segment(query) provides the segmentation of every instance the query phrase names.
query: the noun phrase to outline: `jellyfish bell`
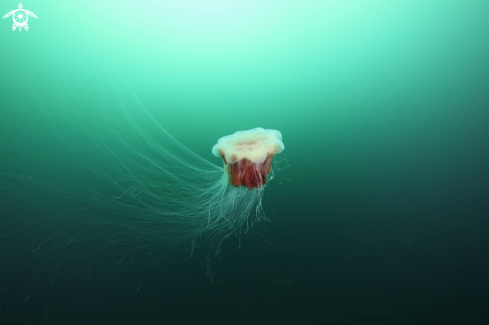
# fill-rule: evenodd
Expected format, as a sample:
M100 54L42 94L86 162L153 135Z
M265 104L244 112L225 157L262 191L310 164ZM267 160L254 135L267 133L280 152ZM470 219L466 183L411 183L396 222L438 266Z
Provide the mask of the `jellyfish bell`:
M219 139L217 144L212 149L212 153L217 157L222 157L229 184L238 187L243 186L251 190L255 188L260 188L267 184L267 177L270 173L272 169L272 160L274 155L280 153L285 149L282 140L282 134L277 130L257 128L246 131L239 131L231 135L226 136Z

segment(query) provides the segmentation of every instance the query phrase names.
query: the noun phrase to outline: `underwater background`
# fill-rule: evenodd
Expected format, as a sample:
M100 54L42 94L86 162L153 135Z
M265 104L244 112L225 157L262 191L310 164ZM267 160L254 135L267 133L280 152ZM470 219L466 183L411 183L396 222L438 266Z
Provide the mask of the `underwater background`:
M487 163L489 158L489 1L375 1L238 1L108 1L32 1L21 3L38 17L28 17L29 30L12 31L12 16L0 21L0 314L0 324L489 324L489 212ZM85 179L71 155L79 148L91 152L84 138L101 144L92 151L94 165L113 163L97 158L104 146L109 150L117 138L98 137L85 121L106 102L97 104L97 97L112 98L113 103L124 102L106 84L123 84L126 96L136 96L148 112L172 136L203 158L221 167L223 163L210 152L219 137L257 127L281 130L285 147L275 179L267 185L263 199L264 212L271 222L259 222L251 234L226 238L208 276L204 265L183 250L152 264L150 256L114 263L137 248L95 244L105 234L93 228L70 228L69 236L95 239L81 242L67 255L67 244L56 240L68 221L49 217L91 199L87 191L78 187ZM52 249L41 253L32 250L39 238L52 240ZM99 217L102 226L112 206L106 205L100 213L90 210L91 219ZM18 7L18 2L1 0L2 16ZM103 126L118 124L122 116L106 114ZM66 202L59 194L63 185L68 189L73 200ZM97 262L89 281L86 274L96 256ZM149 144L141 143L138 150L149 150ZM148 133L155 127L147 123Z

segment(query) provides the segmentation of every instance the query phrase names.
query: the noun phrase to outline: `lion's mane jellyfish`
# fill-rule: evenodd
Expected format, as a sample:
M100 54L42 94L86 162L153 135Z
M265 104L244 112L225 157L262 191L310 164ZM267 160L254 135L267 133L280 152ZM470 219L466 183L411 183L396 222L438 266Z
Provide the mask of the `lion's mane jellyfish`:
M251 190L255 188L260 188L267 183L267 177L272 169L272 160L274 155L283 151L284 147L282 140L282 136L279 131L270 129L266 130L262 128L256 128L248 131L240 131L228 136L220 138L217 144L213 147L212 152L216 157L222 157L224 163L224 167L229 179L229 184L236 187L243 186Z
M8 168L0 177L0 198L15 195L17 215L26 215L25 208L36 212L36 216L25 220L9 219L6 226L0 227L0 235L6 238L14 238L16 234L29 228L33 255L56 256L41 262L59 272L63 267L68 268L79 255L94 256L86 268L92 270L101 260L115 260L121 263L140 257L148 260L145 265L159 264L166 255L184 253L208 263L220 252L222 242L230 236L246 234L258 221L267 221L262 204L262 199L265 187L274 176L274 156L284 151L281 133L276 130L257 128L222 137L212 149L212 153L224 161L224 168L218 164L198 155L177 140L160 125L130 90L109 85L108 89L102 87L92 106L66 100L63 105L33 110L25 114L18 110L5 125L19 125L19 129L27 129L34 121L50 138L28 135L12 143L7 136L0 138L0 145L13 155L0 158ZM39 267L33 257L34 270ZM24 197L30 198L27 206Z
M224 163L224 169L220 169L221 175L220 180L212 184L204 185L200 190L199 198L191 202L197 202L198 208L194 210L192 220L199 227L190 227L194 231L190 239L193 247L199 247L204 243L205 256L210 257L210 255L219 253L222 241L233 234L246 234L255 223L267 219L262 207L262 197L266 184L274 177L273 164L273 157L284 150L281 133L276 130L256 128L246 131L242 131L220 138L217 143L212 149L212 153L217 157L221 157Z
M211 160L197 154L175 138L149 112L130 88L109 81L77 94L81 87L60 83L60 98L51 105L27 105L25 109L17 109L15 104L3 114L0 123L0 146L5 154L0 154L0 240L0 256L11 263L0 268L0 289L18 292L17 283L28 295L26 302L39 287L54 288L51 284L64 277L57 275L70 274L70 279L80 277L89 281L92 275L115 271L113 265L127 265L140 272L139 287L146 267L186 260L191 256L207 265L207 271L212 275L211 263L220 252L223 241L232 235L240 238L249 233L256 223L268 220L263 209L262 200L265 188L274 177L278 163L273 157L283 151L282 135L279 131L260 128L237 132L219 139L211 151L218 158ZM24 280L32 274L32 282ZM26 274L15 271L21 267ZM50 286L40 286L45 280ZM17 103L13 95L11 103ZM23 245L31 247L28 252Z

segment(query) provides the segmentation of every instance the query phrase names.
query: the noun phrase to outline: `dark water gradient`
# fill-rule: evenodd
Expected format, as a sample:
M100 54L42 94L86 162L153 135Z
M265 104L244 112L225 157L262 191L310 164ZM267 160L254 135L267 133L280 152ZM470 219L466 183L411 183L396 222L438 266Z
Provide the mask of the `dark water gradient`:
M205 274L205 267L181 252L156 266L147 267L148 258L137 257L130 263L112 263L131 247L87 246L75 251L76 257L53 281L53 272L39 271L38 266L55 267L65 255L31 253L36 233L63 228L61 222L0 237L0 284L5 281L1 294L0 324L489 324L489 214L487 162L489 158L489 74L488 3L480 1L380 1L231 2L179 2L51 1L23 3L40 18L29 20L31 30L12 33L10 20L0 21L0 233L10 225L25 224L50 216L50 208L34 209L27 186L34 175L48 172L57 183L74 176L45 166L57 166L63 157L58 135L41 109L63 111L63 98L76 105L80 117L107 75L121 75L161 125L199 155L221 164L209 151L220 136L257 126L281 130L286 148L281 156L291 165L266 187L264 206L271 223L258 225L258 235L241 238L229 238L223 245L220 258L215 261L213 283ZM54 210L77 202L59 201L47 191L43 203ZM46 165L27 164L31 171L20 170L16 161L31 155ZM86 270L95 256L107 256L94 270L87 283ZM1 2L0 8L5 14L18 4ZM17 148L31 150L11 157L5 151ZM17 183L3 173L18 174Z

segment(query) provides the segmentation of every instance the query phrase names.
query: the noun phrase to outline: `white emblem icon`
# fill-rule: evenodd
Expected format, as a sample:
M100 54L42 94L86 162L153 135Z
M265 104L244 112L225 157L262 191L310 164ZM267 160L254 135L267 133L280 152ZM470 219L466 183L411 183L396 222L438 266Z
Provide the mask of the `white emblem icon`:
M38 18L33 12L23 9L23 7L22 3L19 3L18 8L9 12L5 15L4 14L3 19L8 17L13 16L13 20L12 31L15 31L18 27L20 32L21 31L23 27L27 32L29 29L29 27L27 23L28 21L28 16L30 16L37 19Z

